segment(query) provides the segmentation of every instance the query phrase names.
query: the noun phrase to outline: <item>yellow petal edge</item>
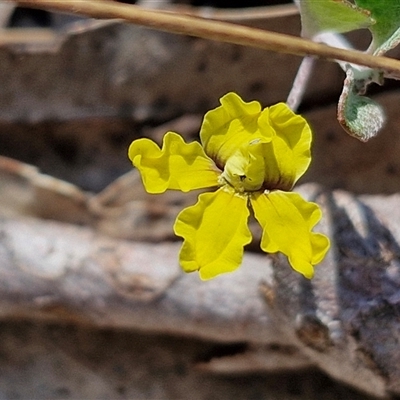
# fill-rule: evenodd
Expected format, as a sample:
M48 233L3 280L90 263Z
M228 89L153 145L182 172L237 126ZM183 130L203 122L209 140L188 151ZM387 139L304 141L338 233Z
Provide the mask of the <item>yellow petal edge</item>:
M164 137L162 149L154 142L149 139L140 139L133 141L129 148L128 153L129 157L133 164L140 172L144 186L147 192L155 194L164 192L168 189L180 190L186 192L191 190L210 187L217 186L220 172L213 161L205 154L203 149L198 142L186 143L181 136L173 132L168 132Z
M307 169L311 161L311 149L312 133L310 127L305 119L301 116L294 113L290 109L285 103L278 103L268 109L268 113L262 119L264 124L268 124L275 133L271 142L265 148L264 156L266 161L265 166L265 187L271 190L275 189L290 190Z
M272 253L280 251L288 257L288 260L293 269L302 274L307 278L311 279L314 274L314 266L322 261L330 246L329 239L323 234L311 232L311 230L321 218L321 210L317 204L305 200L297 193L290 193L279 191L266 194L259 194L251 196L251 203L254 210L255 216L263 228L263 233L261 243L261 247L265 252Z
M259 121L268 110L266 109L262 111L260 103L256 101L246 103L236 94L232 92L227 94L220 99L221 106L207 112L204 117L200 132L200 138L207 155L214 159L219 166L224 166L227 161L242 145L246 145L256 139L268 142L272 140L273 131L268 124L260 124Z
M239 267L242 261L245 245L251 242L251 234L247 224L249 213L247 202L247 197L238 195L232 190L221 188L215 192L201 194L196 204L183 210L178 216L174 226L175 234L185 239L180 252L180 263L185 272L192 272L198 270L201 279L208 280L222 273L231 272Z

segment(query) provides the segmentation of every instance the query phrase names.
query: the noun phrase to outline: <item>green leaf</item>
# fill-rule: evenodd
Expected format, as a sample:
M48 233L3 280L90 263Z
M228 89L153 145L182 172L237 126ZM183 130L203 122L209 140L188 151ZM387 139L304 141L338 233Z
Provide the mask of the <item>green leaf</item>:
M357 6L365 8L371 12L371 17L377 22L369 28L371 30L373 37L373 41L371 49L374 54L383 54L392 48L394 48L400 41L400 0L355 0Z
M310 38L321 32L325 32L329 31L341 33L368 27L374 23L368 11L358 7L346 0L298 0L297 2L300 8L302 24L302 36Z
M364 142L375 136L382 127L385 121L385 116L382 107L370 98L361 95L370 81L375 79L374 75L377 71L371 70L358 71L349 65L347 72L347 77L344 83L343 91L340 98L338 108L338 120L342 127L352 136ZM360 73L365 76L359 78ZM365 75L369 73L369 77Z

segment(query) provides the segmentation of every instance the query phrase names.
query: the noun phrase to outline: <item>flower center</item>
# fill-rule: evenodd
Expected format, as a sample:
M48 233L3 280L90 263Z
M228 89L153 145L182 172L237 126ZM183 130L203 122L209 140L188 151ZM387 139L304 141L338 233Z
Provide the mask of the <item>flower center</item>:
M265 161L262 152L262 143L256 142L253 141L251 144L244 146L235 152L226 162L223 173L221 175L221 185L227 183L235 189L235 191L242 193L245 192L252 192L260 190L263 186L265 175Z

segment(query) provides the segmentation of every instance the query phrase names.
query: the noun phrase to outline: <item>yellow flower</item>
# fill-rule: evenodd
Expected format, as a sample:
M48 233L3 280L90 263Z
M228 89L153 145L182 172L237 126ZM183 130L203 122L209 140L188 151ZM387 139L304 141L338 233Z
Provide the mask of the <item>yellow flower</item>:
M256 100L246 104L236 93L229 93L220 99L221 106L206 113L200 132L201 143L195 142L188 144L177 133L169 132L164 137L162 149L149 139L137 139L130 145L129 156L134 166L139 169L146 191L150 193L162 193L168 189L180 190L184 192L200 188L217 187L217 191L201 194L196 204L183 210L178 216L174 226L175 233L184 239L180 254L181 267L187 272L198 270L202 279L210 279L219 274L235 270L241 264L245 245L251 241L248 219L251 209L263 229L261 248L268 253L281 252L286 255L293 269L310 279L314 273L313 266L321 262L330 246L327 236L310 231L321 218L321 211L317 204L305 201L299 194L288 192L307 169L310 163L311 130L304 118L293 113L283 102L262 110L261 106Z

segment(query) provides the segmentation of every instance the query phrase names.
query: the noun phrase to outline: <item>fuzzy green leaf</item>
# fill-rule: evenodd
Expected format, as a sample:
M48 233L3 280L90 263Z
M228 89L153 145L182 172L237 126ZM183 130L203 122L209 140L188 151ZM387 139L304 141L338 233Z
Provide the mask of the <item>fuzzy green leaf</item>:
M338 108L338 120L342 127L352 136L364 142L375 136L382 127L385 121L385 116L381 106L371 99L362 95L366 86L371 79L365 76L361 78L354 76L360 73L352 67L349 67L347 71L347 77L344 83L343 91L340 98ZM370 70L371 77L376 71ZM364 74L369 71L363 71Z
M382 54L395 47L400 41L400 4L399 0L356 0L357 6L365 8L371 12L371 17L377 22L369 28L371 31L373 36L372 51L376 54Z
M369 12L352 4L346 0L298 0L297 2L300 8L302 24L302 36L310 38L319 33L329 31L341 33L368 27L374 23Z

